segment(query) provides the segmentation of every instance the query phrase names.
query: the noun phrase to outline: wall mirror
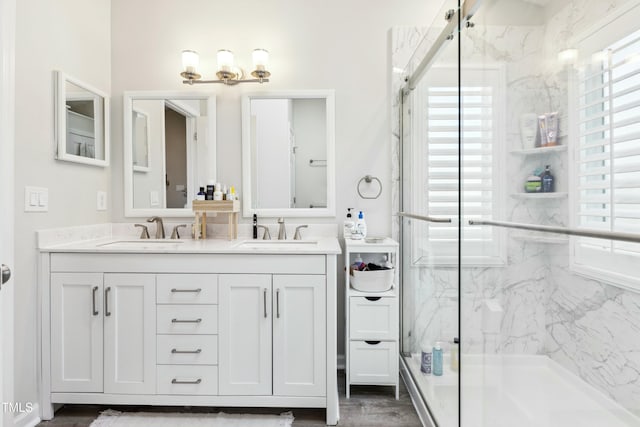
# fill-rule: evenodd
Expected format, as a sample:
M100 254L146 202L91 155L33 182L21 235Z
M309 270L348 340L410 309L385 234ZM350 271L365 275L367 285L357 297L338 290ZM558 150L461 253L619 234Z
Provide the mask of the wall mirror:
M216 178L216 101L214 95L176 92L124 92L124 172L125 194L125 217L160 215L166 217L186 217L193 216L191 204L200 186Z
M55 79L55 112L56 134L56 159L105 167L109 165L109 98L105 93L62 72L58 71L54 73Z
M312 217L335 216L335 164L334 160L335 142L334 92L329 90L319 91L268 92L247 95L242 98L243 216L248 217L255 213L261 216L274 217L282 216L297 217Z

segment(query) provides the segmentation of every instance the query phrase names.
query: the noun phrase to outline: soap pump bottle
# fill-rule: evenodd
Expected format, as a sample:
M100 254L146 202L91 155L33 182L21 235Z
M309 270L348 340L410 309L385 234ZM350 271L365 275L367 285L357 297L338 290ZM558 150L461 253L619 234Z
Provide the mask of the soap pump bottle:
M551 174L550 169L550 165L546 165L545 170L541 178L542 178L542 192L550 193L555 191L554 184L554 176Z
M355 224L352 217L351 210L354 208L348 208L346 218L343 225L343 238L346 239L351 239L354 231Z
M362 239L366 238L367 232L367 228L366 223L364 219L364 215L363 211L359 211L358 218L358 219L355 225L355 229L354 238L358 239Z

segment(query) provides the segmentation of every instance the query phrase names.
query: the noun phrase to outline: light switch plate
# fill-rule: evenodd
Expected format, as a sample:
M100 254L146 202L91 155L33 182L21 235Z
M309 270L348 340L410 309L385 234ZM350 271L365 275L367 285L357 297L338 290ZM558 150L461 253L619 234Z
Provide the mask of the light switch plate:
M107 193L104 191L97 191L97 210L100 211L106 211L107 209Z
M25 186L24 212L48 212L48 188Z
M159 204L159 195L158 191L151 191L150 194L150 205L153 206L158 206Z

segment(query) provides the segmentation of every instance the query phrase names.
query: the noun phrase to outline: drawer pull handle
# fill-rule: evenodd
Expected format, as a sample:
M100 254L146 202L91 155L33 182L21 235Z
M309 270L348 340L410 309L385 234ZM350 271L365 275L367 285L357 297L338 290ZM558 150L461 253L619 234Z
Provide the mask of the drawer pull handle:
M201 318L195 319L180 319L174 318L170 321L173 323L201 323L202 321L202 319Z
M172 355L173 354L197 354L201 353L202 350L201 349L191 350L178 350L175 348L171 350Z
M99 313L96 307L96 294L99 288L98 286L94 286L92 290L92 314L95 316L99 314Z
M366 341L364 342L370 345L376 345L380 343L382 341L377 340L379 341Z
M199 384L203 381L199 378L196 380L179 380L175 378L170 382L173 384Z
M182 289L172 288L171 291L173 293L198 293L202 291L202 289L201 288L193 289Z
M381 299L381 297L365 297L367 300L372 301L377 301Z
M279 301L279 299L280 289L276 289L276 298L277 318L280 318Z

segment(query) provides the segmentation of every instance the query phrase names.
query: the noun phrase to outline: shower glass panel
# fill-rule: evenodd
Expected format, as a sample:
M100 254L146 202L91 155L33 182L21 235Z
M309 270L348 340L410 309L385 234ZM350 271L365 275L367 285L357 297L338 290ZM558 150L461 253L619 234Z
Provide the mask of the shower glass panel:
M465 427L559 426L640 426L640 333L639 286L633 291L622 287L639 281L640 245L601 239L588 239L488 225L469 225L469 221L495 221L606 231L640 232L640 151L640 64L636 61L640 47L640 1L619 2L615 6L587 0L566 1L484 0L469 24L462 26L460 45L461 141L461 244L460 261L461 337L461 425ZM553 178L550 183L544 170L547 165Z
M444 24L441 18L428 31L409 64L410 78L402 93L400 212L400 234L402 257L402 367L417 390L413 397L424 401L435 426L441 427L606 427L640 426L640 162L640 1L466 0L479 8L472 13L463 5L460 25L446 31L450 36L421 73L417 58L428 58L442 39ZM431 350L438 341L444 352L443 375L421 373L421 352ZM456 338L460 340L459 367L455 364ZM564 232L555 234L539 228L545 225ZM451 218L451 223L429 222L434 218ZM444 9L457 11L457 2L449 2Z
M459 378L455 366L451 361L451 350L459 334L458 260L459 242L458 220L459 216L459 196L458 37L456 28L448 31L449 38L433 57L426 72L403 91L402 110L402 211L412 215L401 217L402 265L402 338L401 357L437 425L444 427L459 427L458 395L459 391ZM448 10L457 10L457 0L446 3L435 24L430 28L416 54L422 57L429 54L430 45L441 35L448 22L443 18ZM450 222L429 222L424 216L450 220ZM423 358L431 358L428 373L422 365ZM440 347L443 355L442 364L438 364L438 351L433 347Z

